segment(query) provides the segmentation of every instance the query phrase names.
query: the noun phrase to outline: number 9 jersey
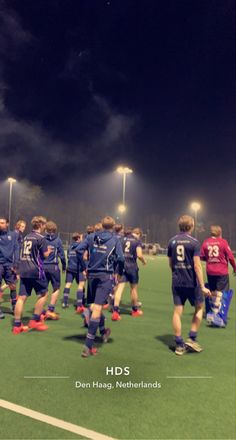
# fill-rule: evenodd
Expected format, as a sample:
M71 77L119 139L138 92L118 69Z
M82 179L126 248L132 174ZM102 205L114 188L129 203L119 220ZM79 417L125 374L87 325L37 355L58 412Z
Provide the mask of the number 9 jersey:
M181 232L175 236L169 241L168 248L168 256L171 260L172 272L172 283L173 287L180 287L195 288L197 285L196 274L194 268L194 256L200 256L200 243L193 237L185 232Z

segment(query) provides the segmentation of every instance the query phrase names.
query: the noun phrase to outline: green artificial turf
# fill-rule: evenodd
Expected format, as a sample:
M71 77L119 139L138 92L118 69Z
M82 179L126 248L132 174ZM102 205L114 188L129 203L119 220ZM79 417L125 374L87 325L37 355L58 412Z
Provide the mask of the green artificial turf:
M59 304L57 310L62 315L58 322L49 322L49 330L45 332L32 332L15 336L11 334L11 316L7 315L5 320L0 322L1 359L0 398L119 439L235 439L235 406L236 402L235 389L235 297L232 301L227 329L207 328L205 320L202 324L199 335L199 341L204 348L201 354L187 354L181 357L176 356L169 347L173 344L171 323L172 311L171 280L166 257L154 257L148 259L148 265L140 270L140 299L143 303L144 316L137 318L132 318L129 313L129 290L124 291L122 321L112 323L110 313L106 311L106 325L112 328L111 341L107 344L102 346L98 338L99 355L85 359L81 358L81 351L84 343L86 331L81 326L82 322L81 317L75 314L72 304L69 309L62 310ZM1 409L0 439L19 439L58 438L63 439L80 437L67 432ZM129 382L159 382L162 388L144 389L112 388L114 389L75 388L75 381L92 384L94 380L104 383ZM130 376L106 376L106 367L130 367ZM183 336L187 338L193 309L187 305L183 319ZM172 379L167 376L211 376L213 379ZM35 299L34 295L26 304L24 316L30 317ZM69 376L64 379L25 379L24 376ZM75 297L75 286L71 291L71 299ZM9 302L3 302L3 310L9 306ZM230 283L235 290L235 277Z

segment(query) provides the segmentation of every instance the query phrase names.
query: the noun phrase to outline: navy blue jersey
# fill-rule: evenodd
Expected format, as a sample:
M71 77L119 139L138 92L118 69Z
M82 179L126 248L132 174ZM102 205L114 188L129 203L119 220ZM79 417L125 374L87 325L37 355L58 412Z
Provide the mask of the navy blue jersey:
M46 240L44 236L39 233L35 231L33 231L25 236L23 242L21 249L20 254L19 270L21 278L31 278L40 279L44 278L43 264L44 254L48 249L48 245Z
M168 255L171 259L172 265L172 282L174 287L196 287L197 285L196 274L194 269L194 265L193 256L200 256L200 243L194 238L186 233L180 233L169 241L168 248Z
M45 236L48 247L50 247L52 251L49 255L49 256L44 259L43 264L44 268L45 268L49 265L54 265L58 266L59 262L59 258L60 258L62 265L62 269L65 270L66 268L66 260L64 251L61 239L59 238L57 234L46 234Z
M67 269L69 272L76 273L83 272L86 268L85 262L81 259L81 255L79 249L78 250L79 243L77 242L73 242L69 247L67 253Z
M6 266L13 266L17 265L19 258L19 249L18 238L15 232L13 231L9 231L5 230L7 231L0 231L0 264Z
M89 251L88 273L114 273L115 260L118 266L118 273L122 275L124 264L124 258L121 243L119 238L112 232L103 230L105 231L100 231L90 234L79 244L78 248L81 253L81 258L85 250Z
M132 234L128 234L121 239L123 251L125 259L125 269L134 268L138 268L137 261L137 247L142 247L142 245L141 241L134 237Z

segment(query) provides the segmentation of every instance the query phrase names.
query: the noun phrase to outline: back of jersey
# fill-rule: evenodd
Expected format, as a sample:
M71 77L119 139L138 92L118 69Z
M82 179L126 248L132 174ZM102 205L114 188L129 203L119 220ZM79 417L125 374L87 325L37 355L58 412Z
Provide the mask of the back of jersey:
M125 268L136 267L137 269L137 247L141 247L142 246L141 241L135 238L132 234L127 234L129 235L124 236L122 240L123 254L124 252L125 262Z
M194 268L194 263L193 256L200 256L200 243L194 238L186 233L180 233L171 239L168 246L168 255L171 259L172 265L172 278L173 286L178 287L186 287L193 288L197 286L196 276Z
M25 236L21 249L20 256L20 261L19 266L20 276L23 278L33 278L40 279L44 277L43 264L43 253L47 251L47 244L45 239L42 235L35 231L32 232Z

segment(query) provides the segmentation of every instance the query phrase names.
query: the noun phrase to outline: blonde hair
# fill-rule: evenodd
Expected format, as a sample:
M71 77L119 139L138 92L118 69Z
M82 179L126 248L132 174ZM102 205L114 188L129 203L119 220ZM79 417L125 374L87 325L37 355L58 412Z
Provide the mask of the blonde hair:
M179 230L182 232L189 232L192 228L193 230L194 225L194 221L193 217L192 217L188 215L184 215L180 217L178 221Z
M39 229L44 225L45 225L47 221L45 217L41 216L34 216L31 221L31 224L35 230Z
M222 228L218 225L211 225L210 228L211 235L214 237L218 237L222 236Z
M101 223L103 228L109 230L107 229L111 229L113 228L115 224L115 220L110 216L107 216L103 218Z
M52 221L48 221L46 224L46 231L49 233L55 233L57 231L57 227L56 223Z

